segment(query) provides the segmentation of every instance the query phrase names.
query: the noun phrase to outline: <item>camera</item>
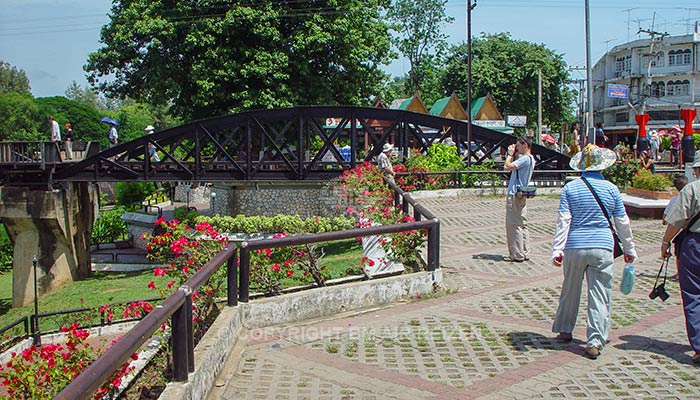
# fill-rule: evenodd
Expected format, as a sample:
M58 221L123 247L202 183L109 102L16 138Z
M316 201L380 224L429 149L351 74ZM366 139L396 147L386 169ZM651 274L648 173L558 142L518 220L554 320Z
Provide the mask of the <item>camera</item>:
M649 298L653 300L654 299L658 297L663 301L666 301L670 296L665 289L665 285L666 284L662 283L653 288L649 295Z

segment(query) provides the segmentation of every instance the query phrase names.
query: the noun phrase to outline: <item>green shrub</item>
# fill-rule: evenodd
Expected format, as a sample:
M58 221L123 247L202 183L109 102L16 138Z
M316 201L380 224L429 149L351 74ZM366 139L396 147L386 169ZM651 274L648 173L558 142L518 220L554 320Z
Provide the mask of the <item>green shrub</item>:
M130 207L135 203L139 203L146 199L147 196L157 190L153 182L117 182L115 186L115 194L117 205Z
M127 226L125 221L123 221L121 217L126 211L126 207L121 206L110 210L101 211L98 219L95 221L91 235L91 242L96 244L101 243L108 243L117 240L123 240L128 238Z
M13 247L4 225L5 224L0 224L0 274L11 270L13 265Z
M632 180L635 176L639 167L638 163L628 151L621 151L617 162L612 166L602 171L602 175L609 181L616 185L621 190L623 190L632 183Z
M194 209L189 210L187 206L181 206L173 209L173 218L179 221L184 223L189 226L194 226L196 220L200 215L198 211Z
M673 187L673 183L667 176L660 174L653 174L648 170L640 168L637 173L632 179L632 187L643 190L658 191L662 191L671 190Z
M197 217L195 223L204 222L210 223L214 228L220 232L233 233L285 233L289 234L318 233L350 229L354 228L356 221L352 218L339 216L334 218L322 217L312 217L304 219L297 215L283 215L279 214L273 217L259 216L246 216L240 214L234 217L217 215L212 217L202 216Z

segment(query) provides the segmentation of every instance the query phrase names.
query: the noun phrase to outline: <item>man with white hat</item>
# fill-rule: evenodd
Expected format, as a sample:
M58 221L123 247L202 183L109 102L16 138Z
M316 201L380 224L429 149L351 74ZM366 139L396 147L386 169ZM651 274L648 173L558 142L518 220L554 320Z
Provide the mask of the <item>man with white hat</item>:
M557 312L552 328L553 332L558 333L557 340L573 341L572 333L576 324L584 275L587 280L588 310L585 355L593 360L599 356L607 341L611 323L611 299L614 270L614 237L611 230L613 224L621 242L625 263L630 263L637 257L630 224L619 190L614 184L605 180L600 171L614 164L617 157L614 151L589 144L571 159L570 167L575 170L582 171L581 178L566 184L561 192L557 223L552 246L552 265L563 267L564 279Z
M149 155L153 161L159 162L160 160L158 154L157 156L155 145L149 141L148 145L148 149ZM149 135L153 133L155 129L152 125L148 125L148 126L144 128L145 132Z
M383 145L382 153L377 156L377 164L379 168L382 172L385 178L389 179L393 182L395 174L393 167L389 158L394 146L388 142Z

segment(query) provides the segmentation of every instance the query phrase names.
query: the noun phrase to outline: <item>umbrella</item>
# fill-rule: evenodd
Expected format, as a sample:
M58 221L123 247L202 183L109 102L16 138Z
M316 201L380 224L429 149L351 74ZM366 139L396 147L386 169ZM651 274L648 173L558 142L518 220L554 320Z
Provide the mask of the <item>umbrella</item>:
M112 124L116 126L120 125L119 124L116 120L110 117L102 117L99 122L104 123Z
M541 137L541 139L545 142L549 143L550 145L554 145L556 142L555 138L552 135L548 134L542 134Z

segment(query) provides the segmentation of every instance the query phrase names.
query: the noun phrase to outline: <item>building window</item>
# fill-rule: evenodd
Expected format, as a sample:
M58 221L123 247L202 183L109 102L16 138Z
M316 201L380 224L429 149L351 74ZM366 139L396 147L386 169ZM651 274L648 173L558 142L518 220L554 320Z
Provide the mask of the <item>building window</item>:
M629 114L626 112L620 112L615 114L615 122L618 123L625 123L629 121Z
M631 60L632 58L630 54L628 56L616 58L615 65L615 77L620 77L629 75L631 71Z
M621 58L617 58L615 64L615 77L619 77L622 76L622 72L624 69L624 58L620 57Z
M686 49L683 53L683 60L682 64L685 65L690 65L691 63L691 51L690 49Z
M676 65L691 65L691 52L689 48L684 50L673 50L669 51L668 56L668 62L669 66Z
M660 51L662 52L657 52L655 56L652 60L651 65L653 67L663 67L664 65L665 56L664 52Z
M667 96L688 96L690 93L690 80L685 80L681 81L677 80L675 81L669 81L667 84Z
M666 86L664 82L652 82L650 92L650 96L653 97L664 97L666 94Z

